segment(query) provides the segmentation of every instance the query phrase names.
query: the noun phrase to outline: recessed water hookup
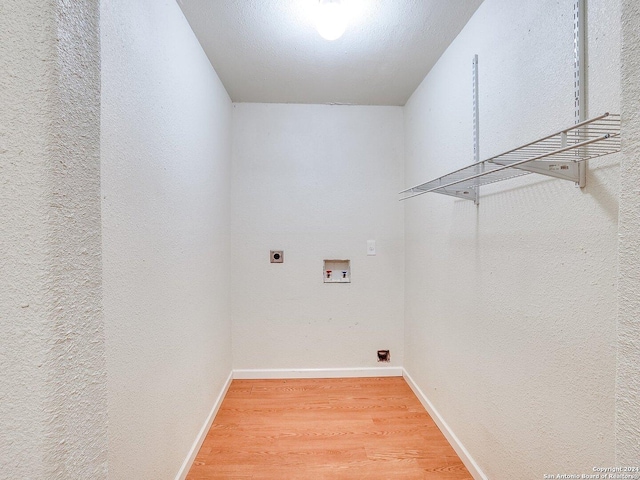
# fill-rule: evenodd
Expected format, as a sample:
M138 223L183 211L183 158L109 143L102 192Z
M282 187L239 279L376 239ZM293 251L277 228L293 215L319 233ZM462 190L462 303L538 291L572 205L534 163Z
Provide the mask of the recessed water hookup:
M283 263L284 259L284 251L278 250L271 250L270 253L270 263Z
M350 260L324 260L323 275L323 283L350 283L351 279Z

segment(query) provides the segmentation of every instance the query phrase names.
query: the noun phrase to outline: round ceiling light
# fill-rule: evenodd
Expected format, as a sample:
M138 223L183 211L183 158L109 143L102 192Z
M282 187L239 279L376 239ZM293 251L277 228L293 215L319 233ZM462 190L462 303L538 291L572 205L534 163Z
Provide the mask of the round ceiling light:
M320 35L327 40L333 41L342 36L346 29L348 20L347 16L347 12L344 6L340 0L319 0L319 4L317 16L316 27Z

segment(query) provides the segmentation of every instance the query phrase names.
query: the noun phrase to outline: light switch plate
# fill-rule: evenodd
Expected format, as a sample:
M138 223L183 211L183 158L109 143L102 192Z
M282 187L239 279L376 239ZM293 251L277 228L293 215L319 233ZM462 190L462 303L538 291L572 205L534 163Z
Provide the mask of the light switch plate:
M367 255L371 256L375 256L376 254L376 244L375 240L368 240L367 243Z

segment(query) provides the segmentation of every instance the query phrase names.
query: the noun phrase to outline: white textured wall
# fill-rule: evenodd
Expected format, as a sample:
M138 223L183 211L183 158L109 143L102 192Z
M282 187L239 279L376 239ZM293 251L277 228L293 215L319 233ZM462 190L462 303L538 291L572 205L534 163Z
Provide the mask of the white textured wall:
M98 5L89 1L28 0L0 2L0 248L0 479L36 478L41 479L106 478L107 458L105 355L101 298L99 122L100 95Z
M233 177L232 212L234 264L230 276L232 287L234 369L352 368L402 365L403 335L403 230L402 207L396 198L402 184L403 139L402 134L402 109L398 107L371 107L268 104L233 104ZM352 284L322 284L323 259L351 259ZM269 264L270 249L284 249L284 264ZM391 364L379 364L376 359L376 349L391 349ZM377 256L366 256L366 242L369 238L377 241Z
M102 184L104 280L104 305L107 338L109 410L109 466L111 479L163 479L174 478L231 371L231 349L228 292L228 234L231 102L175 1L134 0L102 1L101 18L102 61Z
M431 193L406 201L406 282L405 367L490 479L541 478L546 473L588 473L596 466L615 463L615 403L618 191L619 155L592 161L584 191L567 182L532 175L481 189L481 205ZM406 186L412 186L472 162L471 107L471 59L476 52L479 56L481 157L487 157L573 123L573 44L572 27L573 1L486 0L405 106ZM619 5L616 1L593 0L589 2L589 103L591 114L619 111Z
M618 365L616 389L617 465L638 465L640 457L640 275L640 98L640 6L636 0L622 0L622 87L623 143L620 196L619 245L619 303L618 336Z

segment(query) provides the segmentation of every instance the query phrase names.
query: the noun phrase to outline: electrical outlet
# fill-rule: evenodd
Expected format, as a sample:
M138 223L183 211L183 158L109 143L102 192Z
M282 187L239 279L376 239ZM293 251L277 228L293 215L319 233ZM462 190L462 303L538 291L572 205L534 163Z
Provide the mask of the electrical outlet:
M270 263L283 263L284 259L284 251L272 250L270 252Z

